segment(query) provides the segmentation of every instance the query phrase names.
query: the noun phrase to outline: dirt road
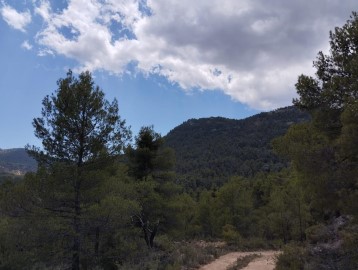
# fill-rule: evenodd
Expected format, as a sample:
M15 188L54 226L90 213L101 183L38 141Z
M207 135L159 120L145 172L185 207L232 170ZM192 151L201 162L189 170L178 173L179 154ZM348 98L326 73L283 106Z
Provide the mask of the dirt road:
M241 270L273 270L275 266L275 256L280 253L277 251L258 251L256 252L235 252L229 253L220 257L211 263L200 268L200 270L226 270L230 266L234 265L238 258L241 258L248 255L255 254L261 255L252 261L244 268Z

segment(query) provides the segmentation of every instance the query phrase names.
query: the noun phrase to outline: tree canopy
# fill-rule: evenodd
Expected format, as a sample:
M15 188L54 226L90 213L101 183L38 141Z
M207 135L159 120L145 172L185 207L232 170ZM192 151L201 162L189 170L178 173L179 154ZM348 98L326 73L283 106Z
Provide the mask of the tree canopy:
M345 203L347 196L351 198L355 193L357 180L356 173L358 152L354 142L358 140L357 122L358 107L358 14L354 12L344 26L335 28L334 32L330 32L330 53L326 56L320 51L314 65L316 72L316 77L301 75L298 79L296 86L299 97L294 100L295 105L309 111L312 115L312 123L303 124L292 127L281 140L275 140L276 150L292 159L295 167L308 187L315 193L321 195L315 201L321 212L339 212L343 211L352 213L353 208Z
M123 149L131 134L129 129L125 127L125 121L121 119L118 113L118 104L116 99L111 103L104 99L104 93L99 87L95 85L90 72L82 72L77 79L70 70L65 78L59 79L57 83L58 89L50 96L46 96L43 100L42 117L35 118L33 122L36 137L42 141L43 151L35 148L30 149L30 153L42 161L41 158L45 158L45 161L62 161L74 164L80 166L87 162L93 161L101 155L118 155Z
M335 30L330 32L330 52L327 56L323 52L319 52L316 61L313 62L316 69L316 78L304 75L300 76L296 85L297 91L299 98L294 100L294 104L310 110L319 109L342 110L348 106L356 103L358 96L358 84L357 80L358 76L358 14L354 11L350 18L343 27L336 27Z
M36 206L49 212L52 217L60 218L63 222L58 221L62 226L62 233L67 234L71 246L72 269L79 269L81 260L92 255L98 257L100 237L103 233L104 224L110 220L112 215L121 208L117 203L123 199L120 192L114 194L110 191L116 190L116 184L108 171L115 157L122 153L130 137L130 131L125 125L125 121L121 119L118 113L118 104L115 99L111 104L104 97L104 93L94 83L90 72L83 72L76 78L70 70L66 77L57 81L58 88L51 96L47 96L43 99L42 116L34 119L33 123L36 137L42 141L43 149L28 147L29 154L36 158L43 169L38 172L38 176L44 180L40 187L34 184L39 180L35 178L25 181L30 185L34 185L34 189L41 201ZM106 204L106 210L101 210L108 214L106 218L97 212ZM92 234L93 249L88 249L88 240ZM116 205L118 209L110 205L108 203ZM132 205L127 202L128 206Z

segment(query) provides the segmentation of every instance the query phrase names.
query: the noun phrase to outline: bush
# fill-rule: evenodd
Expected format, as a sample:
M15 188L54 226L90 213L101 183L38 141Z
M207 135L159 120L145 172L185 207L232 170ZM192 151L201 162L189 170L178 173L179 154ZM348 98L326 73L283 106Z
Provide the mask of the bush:
M332 233L329 229L328 226L326 226L322 224L317 224L306 229L306 236L308 241L312 244L316 244L319 242L326 242L330 239L332 238Z
M222 229L222 235L224 239L228 244L232 244L239 245L241 241L242 238L240 234L235 228L234 226L230 224L226 224Z
M281 253L278 257L276 268L276 270L302 270L304 269L306 253L304 247L298 246L291 244L292 245L288 245L283 249L283 253Z
M241 243L238 247L239 249L246 250L263 250L271 248L275 245L273 244L271 244L266 240L262 238L258 237L250 237L252 238L243 239Z

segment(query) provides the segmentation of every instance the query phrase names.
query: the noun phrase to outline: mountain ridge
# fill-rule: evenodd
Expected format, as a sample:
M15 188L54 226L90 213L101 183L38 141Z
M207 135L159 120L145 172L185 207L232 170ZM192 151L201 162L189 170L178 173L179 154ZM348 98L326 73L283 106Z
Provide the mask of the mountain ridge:
M310 118L308 113L303 112L292 106L268 112L264 112L242 119L230 119L222 117L214 117L195 119L189 119L173 129L164 137L166 146L174 149L176 156L176 171L180 182L187 186L194 188L202 186L209 187L213 184L216 185L221 185L234 175L240 175L246 177L251 177L258 172L278 171L287 166L287 162L275 155L272 151L270 143L276 137L283 135L292 124L308 121Z
M288 164L272 153L270 143L272 139L285 133L290 125L309 120L309 115L291 106L268 112L264 112L242 119L231 119L223 117L192 118L175 127L164 136L165 145L175 150L177 163L176 170L178 181L185 185L196 187L214 184L220 185L233 175L241 175L247 177L253 176L256 172L277 171ZM24 148L12 148L10 149L0 149L0 174L11 175L22 175L30 171L35 171L37 166L36 161L28 156Z

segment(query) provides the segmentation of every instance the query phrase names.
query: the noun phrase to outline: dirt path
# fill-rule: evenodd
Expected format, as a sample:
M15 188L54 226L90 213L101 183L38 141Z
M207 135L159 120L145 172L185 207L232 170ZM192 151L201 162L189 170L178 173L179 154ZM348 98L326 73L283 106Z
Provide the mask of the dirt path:
M211 263L200 268L199 270L226 270L230 266L231 266L235 263L237 259L249 255L253 254L257 254L261 256L248 263L250 264L246 267L241 270L273 270L275 266L275 256L280 252L276 251L258 251L256 252L235 252L229 253L220 257Z

